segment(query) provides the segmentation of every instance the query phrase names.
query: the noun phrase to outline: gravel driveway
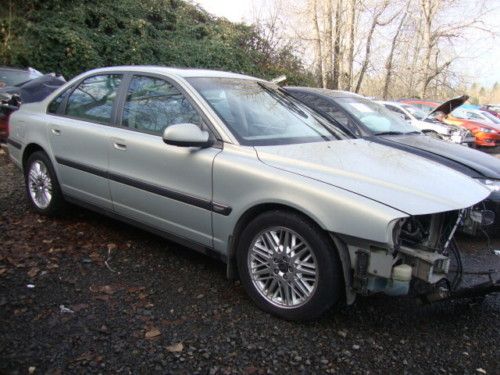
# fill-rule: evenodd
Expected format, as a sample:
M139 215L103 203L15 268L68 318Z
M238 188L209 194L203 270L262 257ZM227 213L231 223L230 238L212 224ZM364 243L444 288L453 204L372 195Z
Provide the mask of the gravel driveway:
M12 374L41 373L53 374L82 373L267 374L307 373L402 374L500 374L500 295L489 296L480 304L465 300L420 306L414 300L381 296L359 299L355 305L329 314L319 321L308 323L291 323L274 318L258 310L248 299L239 283L227 281L223 264L167 241L121 223L79 208L71 208L71 214L59 219L49 219L35 215L29 210L24 198L21 173L0 154L0 373ZM481 262L485 242L463 238L462 247ZM498 262L485 261L487 268L498 267ZM493 246L500 249L500 241L495 240Z

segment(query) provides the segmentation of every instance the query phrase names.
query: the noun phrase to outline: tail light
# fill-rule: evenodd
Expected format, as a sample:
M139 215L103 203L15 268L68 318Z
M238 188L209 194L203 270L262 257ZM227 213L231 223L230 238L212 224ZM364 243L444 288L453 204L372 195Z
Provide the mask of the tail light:
M7 100L5 99L0 102L0 141L6 141L9 135L9 121L11 113L20 108L21 102L20 95L14 94Z
M9 132L9 126L8 124L11 111L8 109L1 109L0 112L0 141L4 141L8 138Z

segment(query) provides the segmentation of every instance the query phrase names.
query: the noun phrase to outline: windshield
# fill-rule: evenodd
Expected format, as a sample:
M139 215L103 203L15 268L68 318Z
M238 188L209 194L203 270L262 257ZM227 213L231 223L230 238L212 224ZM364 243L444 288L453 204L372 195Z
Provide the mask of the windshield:
M488 112L484 111L481 111L481 114L487 118L493 123L496 124L500 124L500 119L496 117Z
M270 145L315 142L327 141L346 138L346 135L330 126L328 122L304 105L283 93L270 84L246 79L222 78L188 78L189 83L196 89L216 112L240 143L244 145Z
M407 104L400 104L401 106L402 107L408 111L412 115L417 119L419 120L423 120L427 117L427 113L411 105Z
M394 114L384 106L367 99L355 97L345 97L336 99L336 102L352 115L365 125L370 131L377 135L388 134L401 134L418 132L418 130L401 118Z

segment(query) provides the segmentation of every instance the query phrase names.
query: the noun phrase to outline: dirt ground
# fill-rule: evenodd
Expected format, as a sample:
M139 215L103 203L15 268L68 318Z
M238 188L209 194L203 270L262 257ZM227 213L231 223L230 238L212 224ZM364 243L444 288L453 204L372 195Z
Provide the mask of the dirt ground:
M0 154L0 374L132 373L215 374L274 374L297 373L382 374L500 374L500 295L490 295L481 303L466 300L442 302L432 305L419 305L415 300L382 296L359 298L355 305L330 313L319 321L308 323L291 323L274 318L257 309L247 297L239 283L227 281L223 264L180 246L124 224L76 207L66 216L56 219L40 217L29 210L24 195L22 175L4 156ZM460 236L461 247L472 258L465 267L500 270L498 259L489 255L486 240ZM500 249L498 238L489 246Z

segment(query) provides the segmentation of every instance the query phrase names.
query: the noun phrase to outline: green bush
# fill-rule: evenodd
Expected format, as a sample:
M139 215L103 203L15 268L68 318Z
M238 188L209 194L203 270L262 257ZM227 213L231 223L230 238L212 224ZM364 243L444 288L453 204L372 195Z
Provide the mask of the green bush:
M249 74L269 79L285 73L288 77L290 84L307 84L313 82L312 76L305 71L301 62L294 54L291 45L274 51L254 27L236 23L214 17L199 8L180 0L99 0L27 0L20 2L9 0L9 4L0 8L0 37L1 43L0 60L4 65L31 66L45 72L56 71L69 78L90 69L104 66L146 64L217 69Z

